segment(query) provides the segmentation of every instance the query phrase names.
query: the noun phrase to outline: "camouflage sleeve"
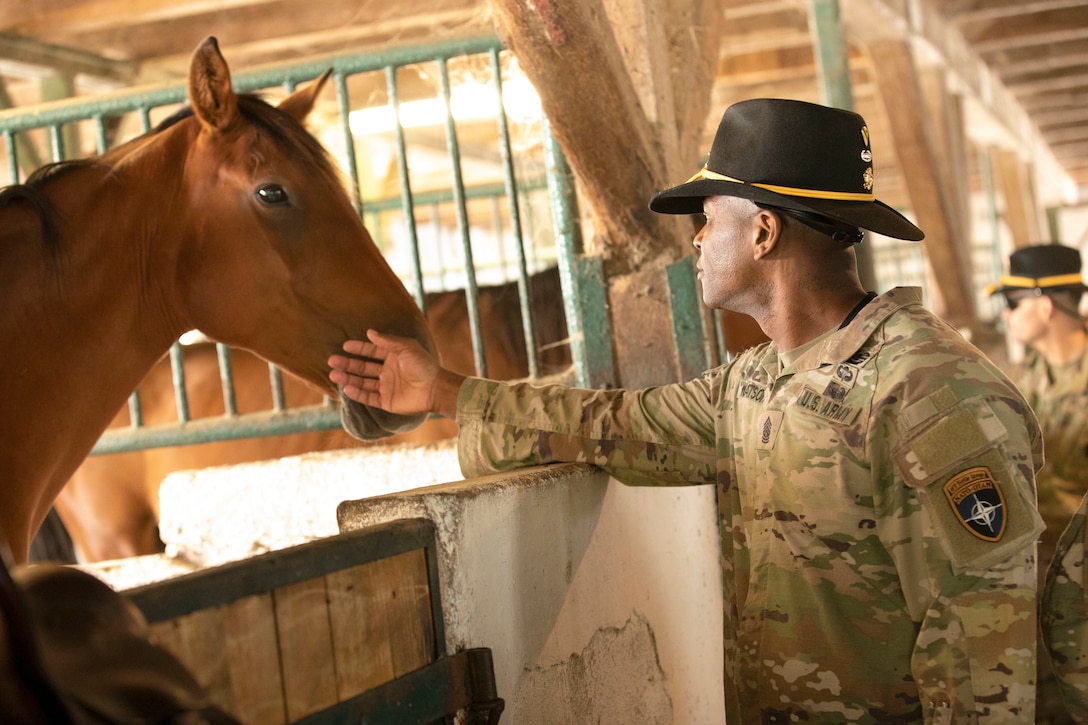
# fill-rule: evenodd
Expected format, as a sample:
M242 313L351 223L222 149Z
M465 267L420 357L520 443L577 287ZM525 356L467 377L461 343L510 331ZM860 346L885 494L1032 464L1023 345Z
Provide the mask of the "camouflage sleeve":
M587 390L558 386L539 386L469 379L462 386L458 399L459 459L465 477L534 465L558 462L583 462L598 465L620 480L633 485L683 485L716 482L715 435L715 400L720 374L713 371L689 383L633 391L611 390Z
M1040 611L1042 640L1050 655L1053 671L1059 683L1062 698L1073 722L1088 722L1088 570L1084 556L1088 550L1088 497L1085 497L1059 541L1053 562L1047 573Z
M892 475L902 482L891 490L902 492L903 500L892 498L900 516L892 519L885 538L898 542L891 547L909 607L921 626L910 665L921 695L927 723L973 721L989 724L1031 722L1034 709L1036 665L1036 605L1035 540L1043 526L1034 504L1034 473L1040 462L1040 439L1022 400L1012 391L1003 394L946 385L894 413L899 438Z

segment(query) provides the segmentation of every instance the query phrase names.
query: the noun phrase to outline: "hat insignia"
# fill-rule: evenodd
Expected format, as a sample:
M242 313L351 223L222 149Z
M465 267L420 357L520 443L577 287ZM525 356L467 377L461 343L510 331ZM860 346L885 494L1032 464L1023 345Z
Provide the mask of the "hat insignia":
M874 175L872 167L867 167L863 174L863 188L867 191L872 191L874 184Z

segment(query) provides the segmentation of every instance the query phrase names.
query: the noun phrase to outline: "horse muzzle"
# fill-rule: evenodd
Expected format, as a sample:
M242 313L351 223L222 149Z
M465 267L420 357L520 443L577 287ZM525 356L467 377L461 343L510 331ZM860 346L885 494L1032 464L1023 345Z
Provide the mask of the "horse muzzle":
M364 405L348 398L340 387L341 413L341 421L344 428L350 435L364 441L373 441L412 430L418 426L427 418L427 414L400 415Z

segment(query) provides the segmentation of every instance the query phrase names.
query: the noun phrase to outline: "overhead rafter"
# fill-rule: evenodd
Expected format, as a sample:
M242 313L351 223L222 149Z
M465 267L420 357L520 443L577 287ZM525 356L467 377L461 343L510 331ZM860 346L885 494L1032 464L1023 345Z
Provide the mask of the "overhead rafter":
M80 74L128 83L138 78L139 64L111 59L82 50L42 42L16 34L0 32L0 59L68 74L75 75Z

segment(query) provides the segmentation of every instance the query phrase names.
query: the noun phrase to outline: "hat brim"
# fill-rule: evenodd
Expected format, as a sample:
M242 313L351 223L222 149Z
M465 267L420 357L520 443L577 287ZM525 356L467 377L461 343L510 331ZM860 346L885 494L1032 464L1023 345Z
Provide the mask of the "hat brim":
M880 201L862 202L792 197L749 184L709 179L697 179L660 192L651 200L649 207L654 212L668 214L692 214L703 213L703 199L714 196L732 196L783 208L817 213L838 221L890 237L911 241L921 241L924 237L924 233L900 213Z
M1088 286L1082 283L1059 285L1044 286L1010 283L1001 281L987 286L985 293L989 296L1015 291L1029 291L1039 289L1041 294L1045 294L1049 292L1088 292Z

